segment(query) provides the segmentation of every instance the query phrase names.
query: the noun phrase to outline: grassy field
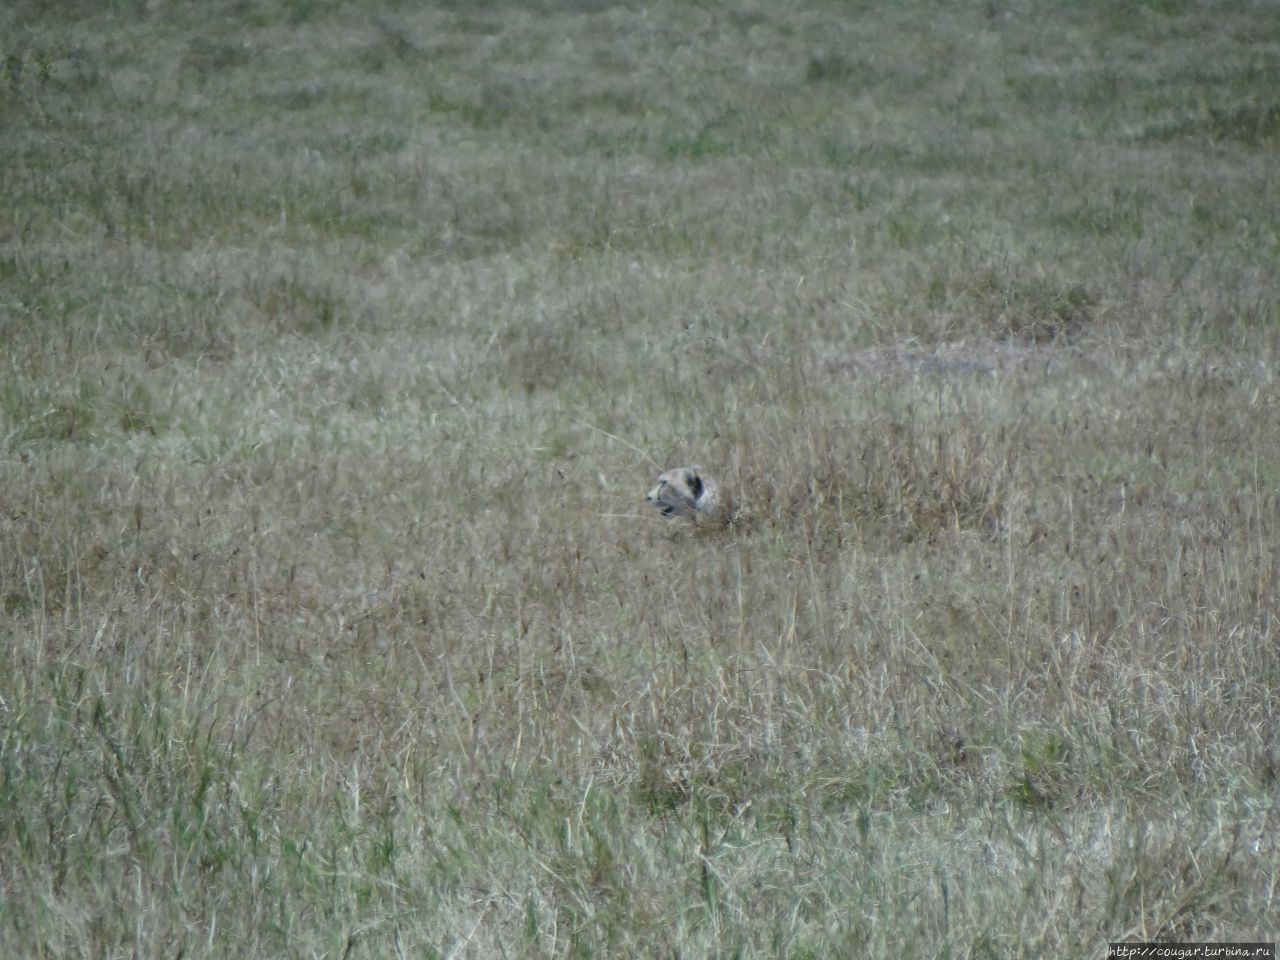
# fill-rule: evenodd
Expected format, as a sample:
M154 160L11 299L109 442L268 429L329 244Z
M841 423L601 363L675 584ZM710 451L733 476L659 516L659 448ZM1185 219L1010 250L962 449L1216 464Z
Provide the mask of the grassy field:
M1102 957L1110 939L1276 940L1280 931L1280 9L1271 0L958 0L606 3L601 0L405 3L12 0L0 7L0 950L4 958ZM658 470L691 461L715 474L735 504L727 523L664 523L642 501Z

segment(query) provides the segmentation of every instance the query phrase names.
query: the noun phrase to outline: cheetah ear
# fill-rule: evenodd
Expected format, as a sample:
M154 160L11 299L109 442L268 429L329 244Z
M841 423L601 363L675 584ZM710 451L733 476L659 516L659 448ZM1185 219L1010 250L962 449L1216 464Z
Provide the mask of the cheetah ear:
M691 472L689 476L689 485L694 498L697 499L702 495L704 488L704 484L702 478L697 474Z

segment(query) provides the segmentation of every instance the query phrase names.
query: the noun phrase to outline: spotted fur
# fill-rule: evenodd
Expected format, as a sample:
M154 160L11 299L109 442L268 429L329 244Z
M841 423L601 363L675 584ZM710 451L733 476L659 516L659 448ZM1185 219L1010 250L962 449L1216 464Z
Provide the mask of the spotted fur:
M656 484L648 493L646 499L668 519L678 517L696 520L699 516L712 515L719 502L718 489L715 482L702 473L700 466L689 466L667 470L659 476Z

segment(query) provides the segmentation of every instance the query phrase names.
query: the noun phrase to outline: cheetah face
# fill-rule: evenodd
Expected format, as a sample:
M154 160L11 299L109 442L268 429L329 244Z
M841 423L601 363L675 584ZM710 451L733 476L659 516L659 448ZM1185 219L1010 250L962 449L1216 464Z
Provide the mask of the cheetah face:
M693 519L700 513L710 513L715 501L714 487L703 479L699 467L679 467L667 471L659 476L657 483L647 495L646 500L661 512L665 518L681 517Z

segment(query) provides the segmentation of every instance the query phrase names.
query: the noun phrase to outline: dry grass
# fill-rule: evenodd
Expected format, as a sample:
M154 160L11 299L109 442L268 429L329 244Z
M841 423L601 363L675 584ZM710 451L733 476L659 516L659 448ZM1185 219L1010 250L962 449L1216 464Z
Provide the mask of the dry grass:
M0 14L0 587L0 955L16 957L125 956L1095 956L1120 939L1275 940L1280 428L1276 76L1280 35L1268 4L790 4L616 6L596 3L353 5L284 0L248 5L13 3ZM658 465L698 462L715 471L733 505L726 524L663 524L642 500Z

